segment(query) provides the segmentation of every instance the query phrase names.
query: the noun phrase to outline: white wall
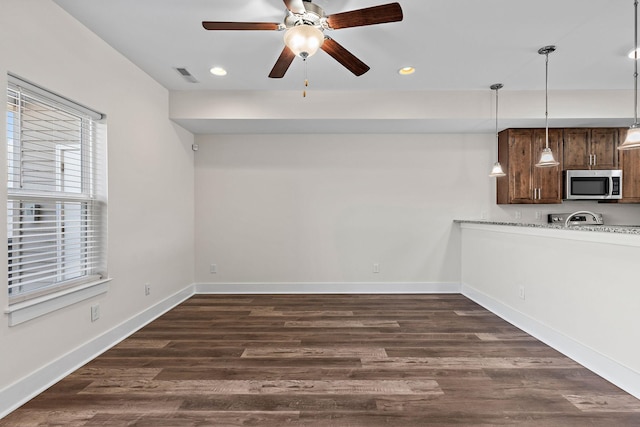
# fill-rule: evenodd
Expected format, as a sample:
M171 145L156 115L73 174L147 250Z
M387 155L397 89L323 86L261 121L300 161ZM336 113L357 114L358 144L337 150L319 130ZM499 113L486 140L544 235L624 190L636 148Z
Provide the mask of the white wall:
M476 216L489 209L494 185L487 175L491 164L493 137L489 135L361 135L241 135L197 136L199 150L196 155L196 281L200 283L241 284L253 283L280 284L301 284L288 289L299 292L304 284L346 283L344 290L349 290L349 283L408 283L425 284L460 283L459 232L451 219ZM211 274L208 267L214 262L219 272ZM372 273L373 263L379 263L380 273Z
M108 293L10 328L4 315L0 325L0 393L9 386L193 283L193 169L192 134L168 121L168 92L140 70L48 0L2 0L0 15L0 87L6 87L6 73L11 72L106 114L108 130L109 218L109 272L112 279ZM101 318L93 324L90 320L90 304L100 303ZM8 306L7 291L0 292L0 309ZM5 196L6 174L1 174L0 190ZM152 285L151 296L144 296L144 282ZM0 271L6 271L6 254L0 257ZM5 119L0 123L0 134L5 135ZM3 171L5 167L5 150L1 150ZM0 210L0 221L5 219L5 210ZM5 229L1 228L2 238L6 241ZM6 105L2 102L2 118Z
M640 236L565 230L462 224L462 279L464 293L528 332L553 346L636 396L640 398L640 290L638 285L637 268L640 251ZM522 287L524 299L519 295Z

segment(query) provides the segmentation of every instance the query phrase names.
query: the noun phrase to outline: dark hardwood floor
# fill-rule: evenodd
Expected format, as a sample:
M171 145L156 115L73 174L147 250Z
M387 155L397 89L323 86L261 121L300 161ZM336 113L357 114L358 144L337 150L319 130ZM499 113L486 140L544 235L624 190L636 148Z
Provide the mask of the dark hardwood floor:
M0 426L287 426L539 426L640 426L640 401L460 295L244 295L227 296L199 295L188 300L1 420Z

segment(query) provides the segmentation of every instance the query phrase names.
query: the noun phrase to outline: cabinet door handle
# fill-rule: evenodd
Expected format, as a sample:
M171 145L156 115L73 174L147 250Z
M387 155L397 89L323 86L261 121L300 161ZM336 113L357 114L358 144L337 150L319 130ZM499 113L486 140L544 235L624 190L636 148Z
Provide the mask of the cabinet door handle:
M594 153L593 156L593 166L597 165L597 157Z

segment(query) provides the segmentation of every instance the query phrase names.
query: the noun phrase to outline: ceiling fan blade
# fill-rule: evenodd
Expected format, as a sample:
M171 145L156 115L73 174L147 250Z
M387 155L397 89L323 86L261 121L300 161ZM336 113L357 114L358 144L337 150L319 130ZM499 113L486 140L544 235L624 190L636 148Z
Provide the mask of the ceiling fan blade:
M288 10L296 14L303 14L306 12L306 8L304 7L303 0L284 0L284 2Z
M259 22L228 22L206 21L202 22L203 27L207 30L279 30L281 25L277 23Z
M333 39L326 37L320 48L331 56L350 71L357 76L359 76L367 72L371 68L356 57Z
M274 66L269 75L270 78L283 78L291 64L296 55L286 46L285 46Z
M388 4L366 8L350 11L329 15L327 18L327 23L331 29L337 29L378 24L383 23L403 21L403 13L400 4L396 2Z

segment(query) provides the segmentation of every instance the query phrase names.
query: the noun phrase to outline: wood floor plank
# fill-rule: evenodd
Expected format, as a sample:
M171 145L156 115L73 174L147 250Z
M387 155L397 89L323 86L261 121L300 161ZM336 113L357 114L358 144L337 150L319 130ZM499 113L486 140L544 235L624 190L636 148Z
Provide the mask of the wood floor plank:
M399 328L400 326L397 321L373 320L313 320L311 321L286 321L284 326L288 328L306 327L307 328L384 328Z
M583 369L579 364L567 358L561 357L548 358L530 357L492 357L488 358L484 357L479 358L475 357L389 357L385 358L362 358L362 366L366 368L382 368L409 369L413 367L429 367L433 369L455 369L459 368L468 369L526 369L533 368L537 369L542 368L547 369L572 367L576 369Z
M387 354L384 348L372 347L264 347L260 348L252 347L244 350L241 357L246 358L274 357L283 358L298 358L327 357L350 358L348 357L369 358L386 358Z
M640 413L640 401L628 395L619 393L610 395L596 394L564 395L564 397L579 409L584 412L623 412Z
M342 412L355 411L360 412L377 411L376 397L366 396L318 395L300 395L293 399L288 396L275 394L267 395L204 396L192 397L184 402L180 410L193 411L252 411L256 408L276 412L296 411L305 412Z
M330 310L316 311L312 310L298 311L292 311L282 310L276 311L272 306L267 309L255 309L250 312L249 316L264 317L301 317L305 318L320 317L351 317L355 315L352 311L344 310L339 311L337 310L328 311Z
M89 394L93 395L116 394L160 396L176 396L209 395L213 394L224 395L270 394L299 395L402 395L426 395L443 394L435 380L284 380L268 381L246 380L187 380L169 381L147 380L119 380L99 379L94 381L78 394Z
M475 335L480 339L484 341L529 341L538 342L532 336L522 333L503 333L499 334L493 333L476 333Z
M619 427L640 426L640 401L459 294L415 295L195 295L54 385L0 421L0 427L51 426L151 426L155 427L208 426L336 426L340 427L417 426Z

